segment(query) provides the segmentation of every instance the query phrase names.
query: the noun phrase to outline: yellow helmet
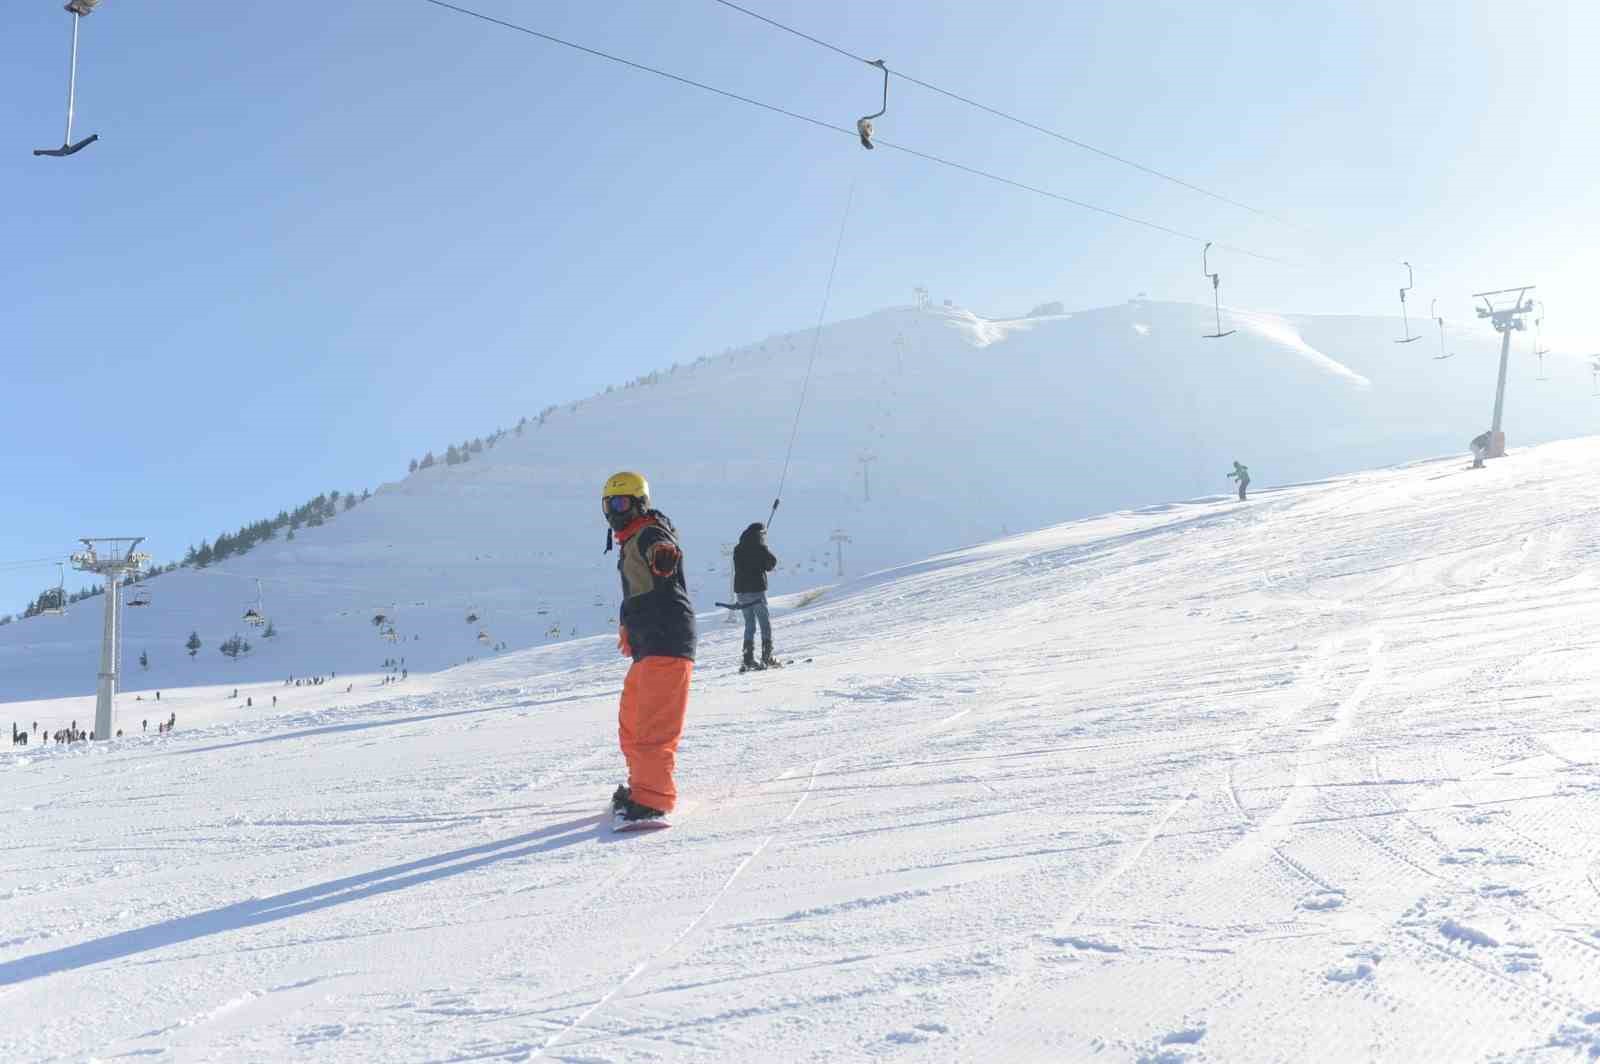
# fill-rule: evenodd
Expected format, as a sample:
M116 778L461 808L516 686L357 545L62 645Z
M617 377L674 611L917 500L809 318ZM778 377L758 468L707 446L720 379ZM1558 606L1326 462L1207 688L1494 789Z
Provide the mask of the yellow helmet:
M617 496L628 496L649 499L649 485L645 478L639 473L628 471L621 471L611 476L605 483L602 490L602 498Z

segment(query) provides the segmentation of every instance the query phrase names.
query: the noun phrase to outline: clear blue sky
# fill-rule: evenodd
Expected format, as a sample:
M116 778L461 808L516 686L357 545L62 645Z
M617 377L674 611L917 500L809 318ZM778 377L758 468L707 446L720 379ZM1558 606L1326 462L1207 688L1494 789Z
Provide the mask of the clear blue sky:
M70 19L53 0L7 5L8 62L0 66L0 194L7 208L0 308L0 416L8 435L0 562L63 553L81 533L144 533L158 558L327 489L360 489L403 474L409 457L659 367L814 321L846 189L857 188L830 318L909 301L913 284L986 314L1014 313L1051 298L1091 306L1134 296L1206 300L1197 245L853 141L410 0L214 5L107 0L84 24L77 133L103 139L71 160L32 158L60 138ZM747 6L904 71L1292 219L1274 224L898 82L880 136L1167 225L1310 264L1294 269L1221 254L1226 300L1290 312L1394 313L1404 258L1418 267L1413 309L1470 318L1469 292L1537 281L1549 305L1549 333L1573 354L1600 349L1596 102L1600 100L1598 5L1374 2L1234 4L746 0ZM466 1L468 6L844 125L877 106L876 72L706 0ZM54 570L0 570L0 613L18 607Z

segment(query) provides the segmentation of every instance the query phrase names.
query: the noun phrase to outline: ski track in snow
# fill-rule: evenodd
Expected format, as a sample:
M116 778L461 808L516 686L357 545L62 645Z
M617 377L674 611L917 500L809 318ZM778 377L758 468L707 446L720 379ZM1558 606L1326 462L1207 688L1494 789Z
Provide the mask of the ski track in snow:
M1520 452L1475 476L1435 462L1262 492L1245 505L1212 500L1120 513L983 545L836 586L819 602L777 618L783 649L807 663L775 673L737 675L737 632L708 625L679 763L683 808L671 832L615 837L600 813L622 770L615 745L615 695L624 667L605 638L507 655L317 707L260 708L282 684L253 686L253 712L221 699L170 738L0 751L0 802L12 813L0 852L0 998L9 1013L0 1060L1022 1060L1577 1060L1600 1054L1600 728L1600 638L1593 637L1600 557L1600 440Z

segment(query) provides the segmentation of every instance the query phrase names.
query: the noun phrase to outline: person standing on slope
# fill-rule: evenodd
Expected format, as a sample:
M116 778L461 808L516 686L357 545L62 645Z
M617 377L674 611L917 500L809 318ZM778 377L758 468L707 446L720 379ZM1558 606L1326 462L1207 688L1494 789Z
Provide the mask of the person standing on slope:
M1471 440L1469 445L1473 456L1473 463L1471 468L1484 468L1484 460L1489 450L1492 433L1491 431L1485 431Z
M676 805L675 755L684 724L696 646L695 616L687 590L681 549L674 528L666 516L650 508L648 483L641 474L625 471L608 478L602 490L602 508L608 524L607 551L616 541L623 599L620 611L619 649L634 660L624 682L619 711L619 742L628 768L628 782L618 787L611 800L617 828L645 821L663 822Z
M1228 474L1228 479L1235 479L1238 483L1238 497L1239 501L1245 501L1247 496L1247 489L1250 482L1250 475L1247 467L1236 460L1233 463L1233 471Z
M774 656L770 615L766 597L769 573L777 567L777 560L767 545L764 524L752 522L742 533L733 555L735 573L734 588L737 603L744 611L743 671L779 667L780 663ZM754 635L759 622L763 648L759 663L754 656Z

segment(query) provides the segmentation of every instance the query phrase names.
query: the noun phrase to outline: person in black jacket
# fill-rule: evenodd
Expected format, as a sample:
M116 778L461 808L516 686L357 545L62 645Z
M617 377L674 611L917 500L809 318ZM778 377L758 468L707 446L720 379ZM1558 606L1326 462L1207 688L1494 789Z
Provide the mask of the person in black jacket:
M736 602L743 609L745 625L742 668L747 670L777 667L781 664L774 656L770 615L766 597L769 573L777 566L777 559L767 546L764 524L752 523L744 530L734 552ZM763 649L760 663L754 658L754 635L758 622L761 630Z

